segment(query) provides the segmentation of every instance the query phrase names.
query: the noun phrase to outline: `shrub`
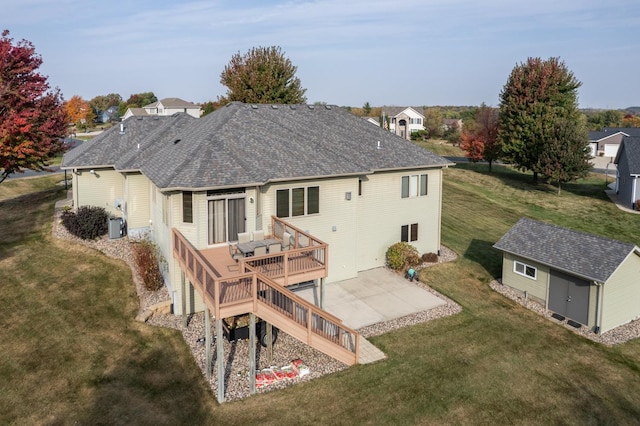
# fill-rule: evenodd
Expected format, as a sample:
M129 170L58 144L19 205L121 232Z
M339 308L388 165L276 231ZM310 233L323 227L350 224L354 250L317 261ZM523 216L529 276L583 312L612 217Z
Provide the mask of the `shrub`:
M419 253L415 247L405 242L400 242L392 245L386 252L386 258L387 264L391 269L404 272L410 267L419 265L421 262Z
M635 201L635 208L636 210L640 210L640 199L639 199Z
M431 253L426 253L422 255L422 261L428 263L434 263L438 262L438 255L434 253L430 252Z
M94 239L100 236L105 235L108 231L108 220L109 216L104 208L95 206L83 206L78 208L76 212L69 210L64 210L61 216L62 222L66 229L72 234L82 239Z
M155 291L160 289L164 284L164 280L160 270L160 264L163 260L156 245L148 239L143 239L132 244L132 250L135 262L139 274L143 282L145 288L150 291Z

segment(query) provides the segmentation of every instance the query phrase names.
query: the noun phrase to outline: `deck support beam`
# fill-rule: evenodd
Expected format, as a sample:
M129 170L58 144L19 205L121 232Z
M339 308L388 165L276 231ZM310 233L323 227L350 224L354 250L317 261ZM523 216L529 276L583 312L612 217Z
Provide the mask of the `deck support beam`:
M222 318L215 318L216 324L217 358L217 364L218 402L223 404L224 400L224 381L225 373L224 360L223 333L222 322Z
M266 326L266 338L267 344L266 348L267 356L267 363L270 367L273 363L273 328L271 323L265 322Z
M250 313L249 336L249 346L250 350L249 357L249 370L250 390L250 394L256 394L256 372L257 368L256 363L256 317L254 313Z
M184 270L181 269L181 299L182 321L182 327L185 328L187 327L186 300L186 282L185 284L186 279Z
M205 309L204 313L205 317L205 354L206 372L206 376L208 380L210 380L212 371L211 358L211 329L210 312L208 306L205 305Z
M320 294L319 307L322 309L324 309L325 289L324 278L320 278L319 280L320 284Z

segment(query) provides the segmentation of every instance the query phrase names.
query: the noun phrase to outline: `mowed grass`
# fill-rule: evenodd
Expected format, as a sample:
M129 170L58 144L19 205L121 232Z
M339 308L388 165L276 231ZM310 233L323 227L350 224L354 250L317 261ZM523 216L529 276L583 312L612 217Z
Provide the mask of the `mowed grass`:
M41 238L30 237L14 244L10 254L3 255L2 266L5 312L11 312L0 326L6 355L0 365L0 414L0 423L37 423L238 424L606 424L638 424L640 417L640 345L637 340L612 348L593 343L525 309L489 289L488 283L501 272L500 254L490 246L523 215L638 243L640 239L640 216L621 212L603 195L604 181L599 175L566 187L559 197L553 187L529 184L531 176L498 166L488 175L485 166L470 164L445 171L442 233L443 243L457 252L460 260L424 270L420 278L464 307L461 314L406 328L371 339L389 358L371 365L360 365L313 381L219 406L203 385L199 372L177 332L150 328L133 321L136 303L128 270L118 262L48 238L47 222L40 223ZM49 255L27 266L40 250ZM11 274L5 273L5 265L11 265Z
M0 287L2 292L0 318L0 337L2 352L0 359L0 424L165 424L206 423L210 417L213 399L181 335L175 331L149 327L134 320L139 306L130 270L124 263L112 260L97 252L71 243L54 240L50 235L54 201L64 196L64 188L56 183L60 176L6 181L0 187Z

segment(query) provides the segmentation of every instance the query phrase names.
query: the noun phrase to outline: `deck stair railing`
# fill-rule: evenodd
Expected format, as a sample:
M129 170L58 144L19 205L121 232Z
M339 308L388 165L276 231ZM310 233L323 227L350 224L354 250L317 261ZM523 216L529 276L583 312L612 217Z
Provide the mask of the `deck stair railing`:
M253 313L295 338L348 365L357 363L359 352L359 334L354 330L344 325L341 320L293 293L247 263L243 263L238 274L232 277L222 277L177 229L173 229L173 254L196 291L200 294L216 319L227 318L232 316Z

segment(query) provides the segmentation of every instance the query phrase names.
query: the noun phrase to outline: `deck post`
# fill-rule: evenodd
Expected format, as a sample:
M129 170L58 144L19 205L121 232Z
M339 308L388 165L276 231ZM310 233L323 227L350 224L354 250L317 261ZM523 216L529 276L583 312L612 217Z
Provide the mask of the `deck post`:
M216 331L217 353L217 366L218 398L217 398L219 403L224 402L224 378L225 376L224 359L223 337L222 320L221 318L216 318Z
M256 317L254 313L250 313L249 336L249 349L250 347L249 365L250 394L256 394L256 369L257 371L256 362Z
M211 378L211 373L212 369L211 362L211 331L210 312L209 308L205 304L204 316L205 314L205 354L206 372L206 376L209 381Z
M325 291L324 278L321 278L319 279L320 285L320 295L319 306L321 309L325 309L324 308Z
M186 300L186 293L185 274L184 270L181 269L181 298L182 320L182 327L185 328L187 327Z
M273 345L272 341L273 341L272 335L273 331L272 328L272 324L267 322L266 325L266 330L267 348L266 346L267 352L267 364L272 366L273 362Z

